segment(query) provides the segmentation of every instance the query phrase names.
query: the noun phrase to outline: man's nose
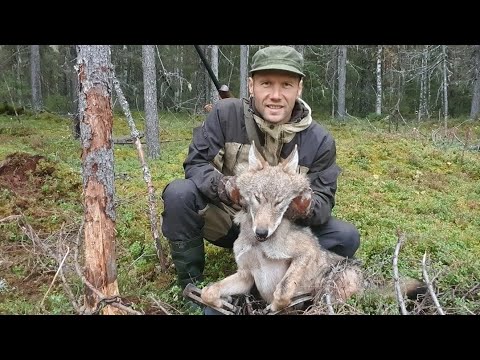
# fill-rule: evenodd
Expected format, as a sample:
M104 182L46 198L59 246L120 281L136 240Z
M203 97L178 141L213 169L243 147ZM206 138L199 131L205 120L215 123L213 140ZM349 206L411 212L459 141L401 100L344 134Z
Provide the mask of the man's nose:
M281 88L278 86L273 86L271 92L270 96L275 99L277 99L281 97Z

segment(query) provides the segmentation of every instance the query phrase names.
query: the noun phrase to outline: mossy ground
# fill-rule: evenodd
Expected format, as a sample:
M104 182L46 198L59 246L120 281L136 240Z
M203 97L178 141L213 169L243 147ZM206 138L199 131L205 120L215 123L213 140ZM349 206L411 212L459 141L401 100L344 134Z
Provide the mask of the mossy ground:
M459 314L480 313L480 242L478 238L480 227L480 152L471 149L480 143L480 123L461 119L449 120L447 132L442 122L401 123L394 133L388 123L363 119L340 122L322 118L321 123L335 136L337 143L337 160L343 171L339 179L334 215L354 223L361 231L361 246L356 256L363 262L367 274L379 283L392 280L392 258L399 231L405 232L407 239L399 255L399 270L402 275L422 278L422 256L427 253L428 271L445 312ZM25 178L14 187L0 176L0 220L12 215L21 215L35 231L39 238L52 243L63 237L76 235L82 216L81 145L71 134L71 120L46 113L36 115L0 116L0 161L6 161L9 156L25 157L42 156L34 170L25 172ZM116 228L118 281L121 295L132 303L135 308L155 314L154 299L170 305L175 312L190 314L175 282L174 269L170 266L166 274L160 272L150 229L147 201L147 191L135 146L131 145L115 145ZM46 294L58 267L55 261L44 258L21 229L21 221L0 221L0 314L70 314L74 310L58 279ZM158 211L162 210L161 191L172 179L184 177L182 164L187 153L193 127L201 123L203 117L169 113L160 115L161 141L161 157L148 163L156 191ZM357 313L378 314L398 314L398 308L394 299L372 292L352 299L347 305ZM236 270L231 251L207 244L206 283L222 278ZM122 115L114 115L114 137L129 136L128 125ZM143 130L142 114L133 114L139 130ZM72 286L78 297L82 292L82 285L74 280ZM162 240L168 255L167 241Z

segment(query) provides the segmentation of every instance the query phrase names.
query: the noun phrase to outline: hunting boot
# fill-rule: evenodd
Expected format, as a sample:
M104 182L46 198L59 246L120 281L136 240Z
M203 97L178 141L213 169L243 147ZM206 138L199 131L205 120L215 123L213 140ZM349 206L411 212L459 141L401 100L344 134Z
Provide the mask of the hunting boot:
M185 288L188 283L197 283L203 280L203 273L205 262L205 255L203 238L197 238L184 241L175 241L169 240L170 250L173 263L174 263L177 275L177 281L182 290Z

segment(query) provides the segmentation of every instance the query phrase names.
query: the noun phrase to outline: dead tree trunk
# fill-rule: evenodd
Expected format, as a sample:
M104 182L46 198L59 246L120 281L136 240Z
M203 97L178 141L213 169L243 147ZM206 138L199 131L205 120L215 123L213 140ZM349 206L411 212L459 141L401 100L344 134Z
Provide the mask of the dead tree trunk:
M240 98L248 98L248 81L247 83L248 75L248 67L249 49L249 45L240 45L240 88L239 95L240 93Z
M73 72L71 79L72 85L72 91L71 95L72 105L71 110L73 118L72 130L73 136L76 140L80 138L80 116L79 101L80 85L78 80L78 76L76 72ZM70 45L70 55L73 61L77 59L77 50L75 45Z
M81 85L81 92L79 96L80 123L82 150L84 209L85 225L84 229L85 249L85 276L92 285L107 297L117 296L119 293L117 281L117 272L115 248L115 221L114 192L114 161L112 135L113 115L111 103L112 87L112 70L110 45L82 45L78 48L77 66L78 78ZM99 305L99 298L91 289L85 288L85 306L87 311L94 311ZM103 310L103 314L121 314L120 310L107 305Z
M429 49L428 45L423 48L421 61L420 84L419 106L417 120L420 121L425 117L429 118L428 109L428 95L427 97L428 89L428 65Z
M346 45L341 45L338 50L338 92L337 115L338 119L344 119L346 115L345 99L346 89L346 67L347 49Z
M442 44L443 69L443 106L444 120L448 120L448 63L447 50L447 46Z
M156 72L155 61L155 50L153 45L142 45L143 76L144 82L144 98L145 120L145 129L147 145L147 156L151 159L155 159L159 157L160 153L159 128L159 124L157 104Z
M218 49L219 51L218 45L211 45L210 50L210 65L214 74L218 80L218 63L219 65L218 56ZM212 80L210 80L210 100L212 104L214 104L219 101L219 96L218 91L215 86Z
M475 67L474 72L475 76L474 81L474 86L472 98L470 118L473 119L477 119L480 113L480 45L475 45L474 53L475 61Z
M382 45L378 45L377 51L376 72L377 87L376 100L376 115L381 115L382 111L382 52L383 48Z
M32 101L32 107L35 112L41 111L43 106L41 86L40 58L39 45L31 45L30 48L31 54L30 52L31 66L31 79Z

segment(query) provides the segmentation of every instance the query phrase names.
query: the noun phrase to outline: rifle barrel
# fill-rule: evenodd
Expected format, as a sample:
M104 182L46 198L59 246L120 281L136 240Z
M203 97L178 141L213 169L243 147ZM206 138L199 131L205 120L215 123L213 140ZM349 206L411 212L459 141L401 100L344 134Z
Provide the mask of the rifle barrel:
M201 59L215 86L218 92L219 88L220 90L220 85L218 80L212 70L199 46L200 45L194 45L196 50L198 53Z

